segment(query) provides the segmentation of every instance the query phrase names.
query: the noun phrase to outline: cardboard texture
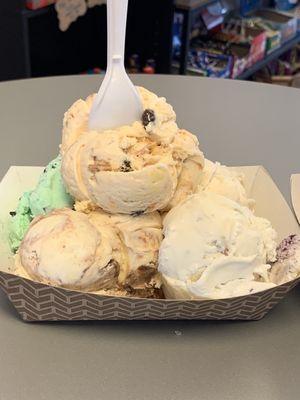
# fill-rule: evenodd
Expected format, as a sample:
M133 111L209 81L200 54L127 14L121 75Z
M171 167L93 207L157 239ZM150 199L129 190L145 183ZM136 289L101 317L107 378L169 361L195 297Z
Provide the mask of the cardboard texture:
M300 174L293 174L291 177L291 196L293 208L299 223L300 223Z
M253 320L261 319L271 309L294 287L299 283L300 278L274 288L250 295L220 300L181 300L147 299L107 296L70 290L49 286L20 277L13 274L14 263L13 256L10 251L7 238L7 229L10 217L9 212L15 209L21 194L26 190L33 189L43 168L37 167L11 167L0 185L0 285L22 318L27 321L89 320L174 319ZM256 214L268 218L276 229L280 240L290 234L299 232L299 227L296 219L279 190L263 167L238 167L245 174L245 184L248 195L256 200Z

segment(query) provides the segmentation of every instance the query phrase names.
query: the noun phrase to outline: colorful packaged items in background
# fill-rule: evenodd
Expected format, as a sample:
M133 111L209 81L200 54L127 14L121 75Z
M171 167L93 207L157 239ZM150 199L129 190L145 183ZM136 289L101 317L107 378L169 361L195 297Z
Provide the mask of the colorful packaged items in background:
M151 58L147 59L144 66L143 67L140 58L141 57L137 54L132 54L128 59L126 64L128 73L140 73L142 72L148 74L155 74L156 67L156 63L155 59Z
M259 17L272 28L272 29L281 33L281 43L283 43L296 35L297 31L297 17L292 17L283 13L277 12L271 9L263 9L257 11L252 15L255 17Z
M26 0L26 7L32 10L39 9L47 6L56 2L56 0Z
M97 74L104 74L104 70L103 72L100 68L96 67L93 67L95 68L91 68L83 72L82 74L92 75Z
M246 24L244 19L230 19L228 22L224 23L221 29L212 36L195 39L192 43L192 48L189 54L188 65L188 72L193 74L197 73L202 75L225 78L229 77L234 78L238 77L243 71L262 59L264 57L266 49L266 32L262 29L255 28Z
M295 47L290 50L280 57L280 59L271 61L268 65L258 72L253 76L253 80L260 82L280 84L286 86L300 87L300 46L296 45Z
M229 78L231 74L233 58L229 55L217 54L209 51L201 50L194 50L189 53L188 70L189 74L194 74L211 77L225 78Z
M226 41L236 45L237 51L239 46L242 51L238 51L235 55L240 58L245 58L245 68L248 68L263 58L265 54L267 37L266 33L263 29L259 29L251 26L248 26L245 20L237 19L233 19L225 23L222 31L217 34L216 36L219 40Z
M221 31L214 35L214 39L221 41L229 45L227 54L231 54L233 57L233 64L231 76L233 78L238 77L245 69L249 68L264 57L266 49L266 41L267 37L265 31L261 29L257 29L253 27L247 26L244 19L229 19L223 26Z
M247 24L263 30L266 32L267 39L266 48L266 52L269 53L271 52L280 46L281 42L281 32L278 30L274 29L274 27L268 24L268 22L259 18L250 18L247 20Z
M299 33L300 29L300 6L298 6L292 9L287 12L285 12L285 14L293 18L296 18L297 20L297 30Z

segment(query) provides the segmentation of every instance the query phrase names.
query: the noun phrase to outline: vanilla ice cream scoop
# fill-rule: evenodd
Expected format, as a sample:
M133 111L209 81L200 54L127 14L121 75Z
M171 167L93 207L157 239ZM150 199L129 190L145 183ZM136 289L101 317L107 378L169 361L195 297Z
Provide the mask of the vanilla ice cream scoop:
M164 98L160 98L145 89L139 88L140 94L143 101L144 111L141 121L137 121L130 126L125 126L101 132L93 131L86 131L87 121L81 121L88 118L88 113L78 111L78 122L74 116L75 107L71 114L65 116L63 140L61 148L62 154L62 176L68 192L77 200L91 201L107 212L127 214L148 213L158 210L169 209L188 195L194 193L198 185L204 164L204 158L199 146L197 138L187 131L178 129L174 111ZM75 127L76 133L72 134L71 126ZM82 133L78 134L79 127L83 129ZM85 103L84 110L89 107Z
M276 260L276 234L269 221L255 216L249 209L229 199L211 192L203 192L191 196L170 211L165 218L163 230L164 238L160 249L159 260L159 270L162 274L164 285L164 290L166 297L191 299L196 298L222 298L251 293L275 286L269 280L268 271L271 267L268 263Z
M111 232L108 236L104 230L100 233L90 222L85 214L67 209L59 209L45 216L37 217L31 224L21 244L18 256L20 264L31 278L47 284L68 288L89 291L114 287L118 279L121 259L117 251L119 241L117 237L111 238Z
M151 137L157 141L166 144L172 142L178 130L178 127L176 123L176 115L171 105L166 100L164 97L159 97L152 92L142 87L137 87L142 103L144 112L142 116L142 120L138 122ZM71 145L82 135L89 131L88 122L94 100L96 95L92 94L86 98L86 100L79 99L66 111L64 115L62 135L61 153L64 154ZM131 125L126 127L130 129Z
M198 188L198 192L207 191L222 195L230 199L235 201L244 206L252 208L254 204L253 200L247 197L246 191L243 182L243 175L232 168L229 168L217 162L215 163L209 160L205 159L205 166L202 172L201 179Z

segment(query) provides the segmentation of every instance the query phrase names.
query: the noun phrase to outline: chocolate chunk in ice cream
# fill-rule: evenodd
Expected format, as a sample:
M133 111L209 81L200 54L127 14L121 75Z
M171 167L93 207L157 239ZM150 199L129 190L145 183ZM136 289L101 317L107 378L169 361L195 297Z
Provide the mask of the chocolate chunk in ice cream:
M145 213L145 211L144 210L140 210L138 211L133 212L132 211L131 216L136 217L137 217Z
M147 109L143 112L142 117L142 122L144 127L146 127L149 123L154 122L156 118L155 117L155 113L154 111L150 109Z
M100 274L99 282L101 279L101 286L103 289L108 288L108 289L114 287L117 283L120 270L120 266L118 262L112 258L106 266L99 271L99 276Z
M123 172L128 172L133 171L130 160L124 160L120 168L120 171Z

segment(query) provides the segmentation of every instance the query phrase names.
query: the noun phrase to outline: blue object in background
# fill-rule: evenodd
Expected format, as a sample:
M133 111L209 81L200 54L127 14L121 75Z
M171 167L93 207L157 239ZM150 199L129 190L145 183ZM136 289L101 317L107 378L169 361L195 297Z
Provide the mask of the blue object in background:
M262 0L240 0L240 12L241 16L246 16L250 13L262 7ZM290 10L292 8L298 3L298 0L274 0L274 5L277 10L284 11Z
M275 8L278 10L285 11L289 10L294 7L297 3L297 1L289 0L275 0Z
M260 8L261 6L261 0L240 0L240 12L241 16L245 16L251 12L252 12Z

